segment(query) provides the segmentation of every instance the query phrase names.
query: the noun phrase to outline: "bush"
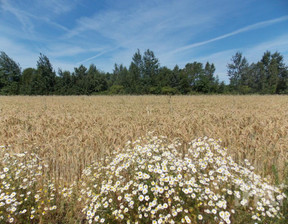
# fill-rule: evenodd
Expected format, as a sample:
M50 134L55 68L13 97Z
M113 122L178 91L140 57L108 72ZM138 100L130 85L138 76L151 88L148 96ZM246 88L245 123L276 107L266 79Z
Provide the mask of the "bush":
M44 220L46 215L47 216L51 215L58 208L55 204L55 188L53 182L46 180L42 177L47 166L43 165L37 155L33 153L10 153L8 148L2 149L0 148L3 157L0 166L0 223L6 222L11 223L38 223Z
M182 146L179 141L170 142L164 137L155 137L149 136L145 138L141 138L133 143L128 142L123 152L115 152L114 156L93 164L85 170L83 180L80 200L85 203L84 212L89 223L199 223L271 223L284 218L280 212L280 205L285 196L278 188L271 185L264 179L254 173L253 168L247 160L243 166L234 162L232 158L227 155L227 150L222 148L217 140L206 138L200 138L192 141L186 155L179 154Z
M161 94L168 95L174 95L178 93L177 89L167 86L163 87L161 89Z
M114 85L110 87L109 90L109 94L114 95L119 94L123 94L125 93L124 86L120 85Z
M153 86L149 88L149 94L156 94L156 95L161 93L161 88L157 86Z
M34 153L13 153L7 148L0 147L1 162L0 167L0 223L122 223L235 223L287 223L287 197L279 188L269 184L267 180L254 173L254 169L246 159L243 164L239 165L229 156L226 148L222 148L219 141L206 137L193 140L188 145L183 145L180 140L170 141L165 137L158 137L149 135L134 142L128 142L123 150L115 151L113 155L94 163L83 171L83 178L69 186L57 184L62 181L49 178L48 166ZM283 185L284 191L287 195L287 185Z

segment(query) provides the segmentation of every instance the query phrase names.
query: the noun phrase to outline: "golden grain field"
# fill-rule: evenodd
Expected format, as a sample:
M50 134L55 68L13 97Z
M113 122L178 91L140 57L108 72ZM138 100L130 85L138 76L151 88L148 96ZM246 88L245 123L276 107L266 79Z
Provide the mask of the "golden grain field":
M222 139L222 144L227 147L229 152L237 162L247 158L255 167L257 172L264 176L272 176L272 165L277 166L281 180L285 164L288 160L288 96L282 96L149 96L36 96L19 96L7 97L1 96L0 101L0 145L10 145L14 151L35 150L41 158L47 161L52 173L57 177L62 177L67 183L80 177L82 171L90 162L106 155L119 148L123 147L128 140L134 140L152 130L159 135L164 135L171 139L180 138L187 142L201 136L206 136Z

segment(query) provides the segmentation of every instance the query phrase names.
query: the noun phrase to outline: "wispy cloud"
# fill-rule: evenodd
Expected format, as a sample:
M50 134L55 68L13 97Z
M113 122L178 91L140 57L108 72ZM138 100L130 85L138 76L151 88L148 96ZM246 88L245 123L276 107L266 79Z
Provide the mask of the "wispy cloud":
M99 53L91 57L87 58L84 60L80 61L76 63L77 65L85 63L90 61L103 55L116 49L118 48L114 48L107 50L103 50Z
M162 4L153 8L148 5L142 5L142 7L131 8L125 12L112 9L97 13L91 17L83 17L78 20L78 26L67 35L71 36L78 35L88 30L96 31L96 32L104 37L115 40L118 44L127 45L134 41L143 41L147 42L156 38L164 38L169 39L169 36L165 36L170 32L172 33L186 28L189 33L189 28L195 27L213 20L213 12L209 17L200 15L202 14L191 11L186 13L182 7L181 13L177 12L177 5L179 9L179 4L171 2L168 8L167 4ZM193 13L197 20L188 20L184 18L187 17L187 13Z
M33 31L33 24L30 20L31 14L28 13L11 5L9 1L7 0L1 0L1 8L2 10L10 13L14 15L22 25L24 30L31 32Z
M50 44L48 47L47 54L48 54L53 57L68 57L75 56L81 54L91 53L100 52L104 50L104 48L102 47L96 48L92 48L81 46L75 45L70 43L66 43L61 42L54 44ZM59 50L60 49L62 50Z
M23 68L30 67L34 67L36 64L37 59L38 61L38 53L31 52L28 48L20 44L19 44L12 40L4 37L0 37L1 49L2 50L0 51L9 52L9 57L10 57L18 63L19 62L21 62L20 65Z
M34 25L37 20L37 22L41 21L47 24L49 24L57 28L67 32L69 31L66 27L52 20L49 16L42 15L38 12L38 9L33 10L37 12L37 14L31 13L24 9L23 9L7 0L1 0L1 8L2 10L10 13L15 16L22 25L22 31L30 33L35 35L36 33L34 29ZM58 2L58 4L51 4L51 2L49 1L41 1L41 4L44 4L46 2L46 5L50 2L51 6L54 5L53 6L52 10L55 11L54 7L58 5L61 10L61 11L66 10L64 4L63 5ZM30 7L33 7L33 3L32 6Z
M270 20L268 20L264 21L247 26L228 33L208 40L195 43L182 47L176 49L169 53L173 54L187 50L204 45L209 44L209 43L224 39L241 33L257 29L271 25L277 23L282 22L288 20L288 16L285 16Z
M88 62L108 52L113 52L113 58L123 60L123 56L129 54L129 61L137 48L144 50L148 48L158 51L162 51L172 50L175 45L175 35L180 35L183 37L178 39L176 44L184 44L187 40L201 31L198 27L204 27L204 23L212 25L214 18L218 16L220 12L206 9L209 13L209 17L205 16L200 6L196 1L191 8L191 1L183 0L180 5L178 1L172 1L168 4L164 3L154 4L151 0L140 5L135 5L122 11L116 8L100 11L89 17L82 17L77 20L77 25L63 36L63 39L73 39L78 38L89 41L93 38L96 46L98 40L107 44L106 50L86 58L80 62ZM193 15L193 18L187 19L188 15ZM115 51L115 49L122 49L122 52ZM190 30L195 30L192 34ZM92 36L86 34L91 34L92 31Z
M128 66L134 53L138 48L142 53L147 49L152 49L162 65L172 68L177 64L182 68L187 62L199 61L204 63L207 61L215 63L217 73L225 79L226 65L236 50L246 53L248 59L254 55L262 55L265 50L278 49L281 53L287 51L283 45L288 44L283 38L278 40L279 48L273 38L285 35L285 30L282 29L288 21L288 15L283 11L280 3L273 3L267 0L263 0L267 5L257 12L254 6L258 6L261 0L245 1L237 0L238 4L229 0L210 1L196 0L172 0L168 2L164 0L136 0L115 1L111 0L97 1L69 0L46 0L40 1L34 0L20 1L0 0L0 20L1 25L0 50L4 50L24 67L35 67L40 52L48 56L54 66L66 69L82 64L86 66L93 63L109 73L113 68L114 63L121 64ZM261 29L262 36L254 34L257 32L249 32ZM273 34L269 32L273 29ZM254 54L250 49L254 49Z
M231 63L231 59L234 54L238 51L242 52L243 56L247 59L249 63L256 63L261 60L262 56L263 56L264 52L268 50L273 53L277 51L281 53L284 57L285 63L286 65L288 62L288 34L257 44L252 47L247 47L228 49L230 50L220 51L215 53L200 57L195 58L195 60L204 63L209 62L215 64L216 70L215 74L219 76L220 80L224 80L227 84L229 79L227 75L227 63ZM183 61L180 66L183 66L190 61Z
M284 34L286 35L282 35L271 40L260 43L254 46L249 48L243 49L243 51L249 62L255 62L259 61L262 57L265 51L269 50L269 51L273 53L277 51L281 53L284 57L286 64L288 64L288 34Z
M78 0L43 0L39 1L36 1L37 3L41 5L41 7L45 8L51 11L56 14L63 14L69 12L76 7Z

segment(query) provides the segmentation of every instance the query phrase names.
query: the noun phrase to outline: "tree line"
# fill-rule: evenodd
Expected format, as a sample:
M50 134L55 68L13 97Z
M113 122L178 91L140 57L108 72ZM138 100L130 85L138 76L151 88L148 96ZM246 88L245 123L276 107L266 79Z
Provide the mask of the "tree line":
M278 52L273 53L266 51L261 60L256 63L249 64L246 58L239 52L232 56L231 62L227 64L227 73L230 80L229 85L219 81L218 76L215 76L215 67L213 63L207 62L205 65L199 62L187 63L183 69L176 65L172 70L164 66L160 66L159 59L155 57L154 52L148 49L142 55L139 49L136 51L128 68L126 66L115 64L112 73L100 71L93 63L87 68L83 65L74 68L73 72L60 69L56 73L52 66L48 57L42 54L39 57L36 68L27 68L22 71L20 65L17 63L4 52L0 53L0 95L85 95L108 94L167 94L171 95L178 94L252 94L256 93L261 94L288 94L288 67L285 65L283 56Z

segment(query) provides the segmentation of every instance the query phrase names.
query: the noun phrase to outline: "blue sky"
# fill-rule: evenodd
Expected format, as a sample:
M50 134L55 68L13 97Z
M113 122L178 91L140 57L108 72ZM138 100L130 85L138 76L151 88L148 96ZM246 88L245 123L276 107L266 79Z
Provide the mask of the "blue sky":
M55 70L59 68L72 71L81 64L88 66L92 63L99 69L108 72L112 71L115 63L124 65L128 67L135 52L139 48L142 53L147 49L153 50L161 65L172 68L177 64L181 69L187 63L197 61L204 63L208 61L214 63L216 67L216 74L222 80L227 81L226 66L237 51L241 51L249 62L255 62L261 59L263 53L267 50L280 52L284 57L286 65L288 61L288 0L170 0L60 0L0 0L0 51L3 51L21 65L22 69L29 67L36 67L40 52L48 56Z

